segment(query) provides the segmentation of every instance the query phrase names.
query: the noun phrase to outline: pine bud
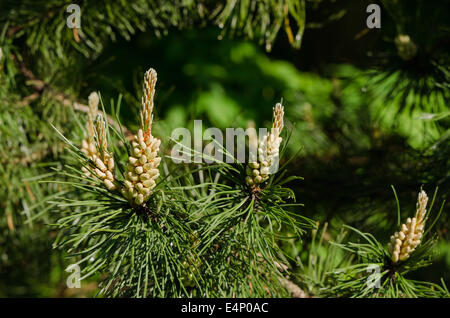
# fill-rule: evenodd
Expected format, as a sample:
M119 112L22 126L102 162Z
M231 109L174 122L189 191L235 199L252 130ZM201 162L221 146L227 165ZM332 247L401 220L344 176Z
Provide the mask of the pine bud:
M143 167L142 166L138 166L135 168L135 172L138 174L142 174L143 172Z
M247 165L246 174L247 174L246 181L247 185L254 186L262 183L269 178L270 167L275 164L275 160L278 160L279 149L282 139L280 135L283 128L284 110L283 106L279 103L277 103L273 110L273 123L271 132L263 137L258 146L258 162L251 162Z
M115 164L114 163L114 159L112 158L111 157L108 161L108 170L110 171L114 171Z
M412 218L408 218L406 224L402 224L401 230L397 232L391 237L391 242L387 245L391 254L391 258L394 263L405 260L410 257L411 254L416 248L420 244L424 229L426 209L428 198L426 194L423 190L419 193L416 208L416 215Z
M87 119L86 130L86 134L85 138L82 142L81 150L91 159L98 154L97 149L95 143L95 132L94 121L97 115L98 110L99 98L97 92L92 92L89 96L88 101L89 99L89 107Z
M131 165L135 165L138 160L139 159L130 156L129 158L129 162Z
M89 108L86 129L86 135L84 141L83 139L81 149L87 156L94 163L95 167L92 171L101 179L102 179L106 187L110 190L116 189L114 176L114 159L107 149L106 128L106 123L101 115L97 115L98 111L99 97L96 92L92 92L89 96ZM90 176L91 172L87 169L83 167L82 170L86 176ZM97 116L97 118L94 123L95 116Z
M107 169L105 165L101 160L101 159L97 157L96 159L95 157L95 162L98 168L103 172L105 172Z
M105 179L104 182L106 186L109 190L114 190L116 188L114 184L108 179Z
M111 154L108 152L107 147L108 147L106 135L106 124L102 116L99 114L95 123L96 143L95 143L98 155L93 158L92 159L97 167L95 171L98 177L102 179L106 187L110 190L116 189L116 186L114 184L115 179L114 176L114 160Z
M154 187L156 186L156 180L159 176L159 172L158 167L161 159L158 155L159 148L161 141L153 136L152 137L151 131L153 119L153 100L156 81L156 73L152 68L145 73L144 86L144 95L142 99L141 122L141 126L131 143L133 147L133 156L129 157L128 169L129 171L125 176L125 181L126 189L122 189L122 193L131 201L138 205L144 204L150 196Z

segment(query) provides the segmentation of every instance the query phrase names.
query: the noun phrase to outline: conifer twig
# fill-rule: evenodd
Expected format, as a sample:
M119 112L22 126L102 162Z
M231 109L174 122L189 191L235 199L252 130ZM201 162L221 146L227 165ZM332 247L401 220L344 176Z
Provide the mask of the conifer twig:
M39 79L34 75L32 71L28 69L23 61L19 61L22 74L30 80L28 82L36 92L26 97L20 102L19 101L19 106L25 106L29 104L40 97L45 90L52 92L53 98L65 106L71 106L74 110L79 111L86 113L89 113L89 106L79 102L75 101L68 97L65 93L56 91L47 83ZM119 125L113 117L107 114L106 119L110 125L114 126L115 128L119 129ZM133 138L132 132L124 126L122 124L122 130L129 141Z
M297 285L291 281L285 278L280 278L280 281L283 286L290 292L293 298L307 298L309 297L304 290L303 290Z

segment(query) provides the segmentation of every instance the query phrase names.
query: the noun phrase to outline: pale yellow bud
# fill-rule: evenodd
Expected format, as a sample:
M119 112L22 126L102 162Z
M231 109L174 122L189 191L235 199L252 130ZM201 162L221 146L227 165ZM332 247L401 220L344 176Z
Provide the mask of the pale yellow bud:
M101 158L96 158L95 162L97 167L103 172L105 172L107 169L105 165L100 159Z
M152 115L153 105L153 97L156 80L156 72L151 69L145 74L144 95L142 99L141 120L141 127L137 132L132 143L133 149L133 156L129 157L128 173L124 176L136 190L134 193L135 197L134 204L142 205L149 197L156 184L155 180L159 177L158 165L162 159L157 155L161 141L157 138L153 137L151 133L153 114Z
M142 166L138 166L135 168L135 172L138 174L142 174L143 172L143 167Z
M153 164L155 167L159 166L159 165L161 161L161 157L157 157L153 159Z
M149 180L145 180L142 182L145 187L149 188L153 188L155 185L155 181L152 179L147 179Z
M106 174L97 168L94 169L94 170L97 175L101 178L105 178L106 176Z
M112 172L114 171L114 165L115 167L114 163L114 159L112 158L111 157L108 161L108 170Z
M140 164L145 164L147 162L147 158L146 155L142 155L140 159L138 160L142 163Z
M133 188L133 183L128 180L124 180L124 183L125 185L128 189Z
M134 173L130 171L130 172L127 173L127 176L130 181L138 181L138 176L134 174Z
M135 197L135 202L137 205L141 205L142 204L144 200L144 196L140 193Z
M136 187L137 190L141 192L144 187L145 186L141 183L136 183L135 187Z
M137 147L133 149L133 152L135 156L139 158L141 155L141 150Z
M112 190L116 188L115 186L110 180L106 179L105 178L104 182L106 186L109 190Z
M254 181L254 183L258 184L262 182L263 182L263 178L261 176L257 176L253 179Z
M392 243L388 245L392 260L394 263L408 259L411 254L420 243L423 235L427 198L425 191L420 191L415 216L407 219L406 223L401 225L401 230L390 237Z
M147 147L146 149L145 147L145 153L148 160L151 160L155 158L156 154L156 153L153 152L151 148Z
M142 129L139 129L138 132L137 138L139 141L144 139L143 133ZM142 148L146 148L144 147L146 146L142 147Z

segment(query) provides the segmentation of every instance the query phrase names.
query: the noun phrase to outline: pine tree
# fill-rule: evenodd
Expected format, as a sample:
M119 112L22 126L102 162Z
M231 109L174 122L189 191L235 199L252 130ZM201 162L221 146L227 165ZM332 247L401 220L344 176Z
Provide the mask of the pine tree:
M448 248L448 217L446 201L450 188L449 165L449 107L448 3L441 3L439 11L427 1L381 1L382 28L369 30L364 24L368 1L356 5L343 1L300 0L176 1L163 0L99 1L64 1L4 0L0 4L0 296L77 296L64 286L67 264L80 265L82 286L96 285L79 291L81 295L122 297L448 297L448 274L430 270L429 264L442 261ZM231 162L221 162L210 156L208 163L175 163L170 151L177 145L190 160L200 155L196 147L187 147L171 137L171 131L179 125L191 128L192 118L203 118L207 123L222 129L232 126L269 127L269 132L260 139L250 136L246 149L257 149L250 162L242 163L222 145L208 141ZM395 221L393 205L387 190L394 183L403 204ZM339 28L340 22L350 28L334 42L330 29ZM339 41L365 53L340 54ZM418 209L414 214L412 197L420 187ZM438 212L431 218L431 210L436 201ZM424 194L439 186L432 198ZM81 25L77 25L76 11L79 6ZM425 27L432 20L435 28ZM278 170L271 167L279 161Z

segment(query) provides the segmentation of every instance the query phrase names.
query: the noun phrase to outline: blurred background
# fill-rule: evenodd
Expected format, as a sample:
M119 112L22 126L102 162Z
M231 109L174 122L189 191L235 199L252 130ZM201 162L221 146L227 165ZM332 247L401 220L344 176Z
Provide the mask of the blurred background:
M123 125L133 130L137 127L143 73L151 67L158 71L155 134L165 140L176 127L192 127L194 119L202 119L204 128L246 127L252 122L258 127L270 127L272 107L282 99L287 119L287 128L292 134L284 160L296 156L289 164L289 173L304 177L304 181L289 184L304 207L298 212L323 224L328 222L327 239L333 239L343 223L370 232L385 244L397 226L397 205L391 185L395 187L402 210L402 221L414 213L417 193L422 185L430 197L438 186L434 214L450 194L450 118L449 1L263 1L265 8L252 10L252 1L142 1L133 4L81 1L81 28L77 31L65 27L67 1L5 1L0 4L0 150L0 297L55 297L94 296L97 281L93 277L78 290L66 288L66 262L64 252L52 249L52 238L51 194L63 190L55 185L32 182L34 177L49 173L49 167L63 163L63 147L49 124L53 124L69 136L76 124L72 103L86 104L90 92L99 90L107 112L111 113L111 105L121 98L120 118ZM434 264L411 277L438 283L441 277L450 284L449 204L445 203L443 213L435 227L440 240ZM366 20L370 14L365 11L372 2L381 6L381 28L368 29ZM296 252L300 258L306 258L310 237L308 233ZM267 30L263 29L266 14L270 21ZM242 22L252 18L254 22L250 27ZM158 13L158 6L168 10Z

